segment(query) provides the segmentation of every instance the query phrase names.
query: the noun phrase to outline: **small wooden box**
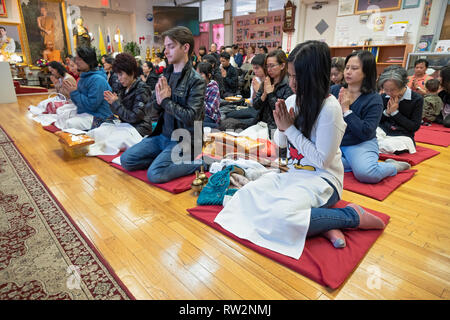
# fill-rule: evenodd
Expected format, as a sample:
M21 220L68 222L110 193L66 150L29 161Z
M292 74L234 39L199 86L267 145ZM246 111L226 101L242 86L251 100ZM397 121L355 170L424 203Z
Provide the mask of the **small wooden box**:
M88 151L88 146L96 142L94 139L86 135L75 135L60 131L55 134L59 136L59 141L66 155L71 158L77 158L85 156Z

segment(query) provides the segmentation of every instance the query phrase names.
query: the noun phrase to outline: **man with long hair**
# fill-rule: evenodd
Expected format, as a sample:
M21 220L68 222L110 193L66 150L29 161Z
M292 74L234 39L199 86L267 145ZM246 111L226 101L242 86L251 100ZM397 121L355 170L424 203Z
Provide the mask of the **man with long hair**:
M159 79L151 100L151 105L159 116L156 127L152 134L141 142L127 150L121 157L121 164L128 171L147 169L147 177L151 183L164 183L193 173L200 168L200 164L193 161L196 155L201 154L202 138L202 122L204 115L205 82L202 78L193 68L190 60L194 47L194 39L190 29L183 27L175 27L163 33L165 48L165 54L168 60L169 64L164 73ZM199 124L200 133L194 136L194 123Z

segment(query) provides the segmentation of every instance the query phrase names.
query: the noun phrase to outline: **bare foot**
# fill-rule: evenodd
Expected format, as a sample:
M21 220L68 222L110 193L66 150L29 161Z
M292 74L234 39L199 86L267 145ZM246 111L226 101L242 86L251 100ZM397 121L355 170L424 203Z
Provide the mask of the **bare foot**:
M335 248L344 248L346 245L345 237L341 230L337 229L333 229L323 233L322 235L331 241L331 242Z
M357 213L359 215L360 223L358 227L360 229L383 229L385 228L385 224L381 219L374 215L366 211L361 207L355 204L352 203L346 206L354 209Z

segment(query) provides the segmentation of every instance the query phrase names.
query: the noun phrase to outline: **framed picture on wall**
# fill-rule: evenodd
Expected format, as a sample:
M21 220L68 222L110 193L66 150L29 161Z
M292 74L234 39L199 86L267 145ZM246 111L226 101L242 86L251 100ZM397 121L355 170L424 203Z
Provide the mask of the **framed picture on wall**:
M338 7L338 16L353 15L355 6L355 0L339 0Z
M22 34L21 25L20 23L16 23L0 22L0 28L5 35L6 41L0 43L0 54L1 58L0 60L5 61L23 62L26 63L27 61L24 49L26 46Z
M40 59L60 61L70 52L70 44L69 33L67 27L66 10L64 0L33 0L23 1L17 0L21 17L25 30L25 36L27 44L26 53L30 64L33 64Z
M0 0L0 17L5 18L7 18L8 15L7 14L6 4L5 1L7 0Z
M416 8L420 6L420 0L403 0L402 9Z
M401 4L402 0L379 0L375 1L371 0L356 0L355 10L355 14L371 13L371 12L379 10L380 11L387 11L398 10L401 8Z

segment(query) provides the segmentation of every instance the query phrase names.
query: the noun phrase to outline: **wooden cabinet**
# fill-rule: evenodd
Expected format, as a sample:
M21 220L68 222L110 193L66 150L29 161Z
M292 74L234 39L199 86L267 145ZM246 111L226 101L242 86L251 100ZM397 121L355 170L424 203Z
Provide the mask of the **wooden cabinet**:
M391 45L383 45L361 46L334 47L330 47L332 57L345 57L354 51L359 50L366 50L372 52L376 58L377 66L377 75L381 74L385 68L391 65L397 65L401 66L405 68L407 62L408 54L412 52L413 48L413 44L393 44Z

